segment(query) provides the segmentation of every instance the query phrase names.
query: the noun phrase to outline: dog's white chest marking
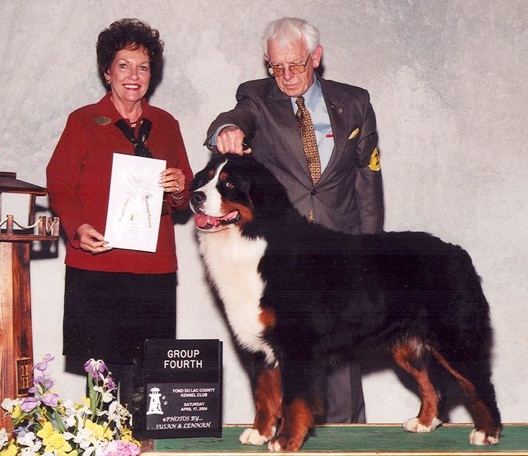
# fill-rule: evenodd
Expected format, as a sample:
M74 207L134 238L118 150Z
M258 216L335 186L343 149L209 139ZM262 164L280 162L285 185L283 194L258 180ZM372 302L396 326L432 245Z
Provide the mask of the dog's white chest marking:
M267 247L266 241L260 238L254 239L244 238L238 229L227 229L220 232L199 234L200 244L200 250L209 273L223 302L229 323L239 343L251 352L264 352L267 362L275 363L275 354L262 338L264 327L259 318L261 310L259 305L265 285L262 278L257 269L260 261Z

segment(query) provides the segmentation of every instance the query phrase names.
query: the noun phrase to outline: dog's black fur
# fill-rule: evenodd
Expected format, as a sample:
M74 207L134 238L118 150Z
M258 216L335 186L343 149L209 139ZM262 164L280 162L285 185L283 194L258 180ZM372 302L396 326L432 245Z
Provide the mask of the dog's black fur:
M310 427L319 405L319 388L328 358L352 358L363 348L381 347L418 381L422 390L428 385L428 363L439 363L458 379L468 398L476 429L482 436L471 443L498 444L501 422L491 378L490 349L492 338L488 305L470 256L462 249L423 232L392 232L376 235L346 235L307 222L292 206L283 187L269 171L250 157L217 156L193 179L191 205L196 213L204 212L206 195L202 187L216 178L215 190L220 194L225 211L238 211L238 217L231 217L224 228L240 230L242 238L249 240L264 239L267 246L256 267L265 285L259 305L265 321L262 337L273 350L281 379L282 399L278 412L268 410L264 420L258 392L255 428L265 440L271 439L270 449L298 450L306 435L305 427ZM437 404L430 408L431 391L422 392L422 407L414 431L433 430L438 413ZM200 233L202 243L206 237L221 235L206 228ZM277 435L273 436L273 421L282 421ZM214 271L209 270L214 286L221 288ZM240 287L244 287L243 277L239 277ZM267 374L277 367L269 365ZM223 165L220 175L214 173Z

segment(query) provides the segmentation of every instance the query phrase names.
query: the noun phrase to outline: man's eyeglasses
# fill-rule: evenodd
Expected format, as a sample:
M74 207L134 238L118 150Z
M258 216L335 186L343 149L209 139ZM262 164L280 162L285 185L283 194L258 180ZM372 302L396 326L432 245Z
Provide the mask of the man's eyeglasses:
M304 64L292 64L287 67L289 71L294 74L300 74L306 72L306 67L311 56L311 52ZM285 68L277 66L272 66L268 61L267 63L268 71L271 76L278 77L282 76L285 70Z

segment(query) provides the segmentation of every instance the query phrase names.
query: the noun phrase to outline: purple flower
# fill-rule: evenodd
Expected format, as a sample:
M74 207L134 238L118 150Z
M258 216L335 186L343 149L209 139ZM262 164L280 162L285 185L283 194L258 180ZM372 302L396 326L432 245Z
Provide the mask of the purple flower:
M20 406L21 410L27 413L30 412L40 404L40 402L37 398L33 397L27 397L21 404Z
M58 403L59 397L57 394L46 391L40 398L41 402L48 406L53 407L55 407Z
M53 382L49 378L41 376L34 379L34 386L28 389L28 392L34 395L38 399L43 394L47 391L53 386Z
M36 378L35 378L33 384L34 382L35 387L41 387L43 391L44 390L48 390L53 386L53 382L48 378L50 377L41 376Z
M86 372L91 374L94 379L99 380L104 380L103 373L107 372L107 368L105 364L102 360L96 360L92 358L84 364L84 368Z
M35 365L35 369L40 371L43 372L47 369L48 365L48 363L52 361L55 358L50 354L46 354L40 363L39 363Z
M27 433L32 432L32 426L36 423L32 420L28 421L26 425L20 424L17 425L15 429L13 429L13 434L23 436L25 436Z
M115 390L117 387L112 377L109 374L104 380L104 385L109 392Z

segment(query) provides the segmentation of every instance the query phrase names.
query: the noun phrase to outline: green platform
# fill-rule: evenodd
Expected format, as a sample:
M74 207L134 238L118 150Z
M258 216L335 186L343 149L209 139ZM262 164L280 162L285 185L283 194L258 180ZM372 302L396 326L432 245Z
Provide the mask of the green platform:
M318 426L315 430L315 435L309 438L298 454L303 456L314 455L352 455L356 456L363 455L447 455L451 454L472 456L479 455L528 455L528 424L510 424L504 426L503 434L499 445L486 447L470 445L468 438L472 425L461 425L447 424L430 433L415 434L405 432L400 425L330 425ZM246 426L224 426L221 438L198 438L164 439L155 440L151 448L144 448L146 456L186 455L190 456L241 455L292 455L292 453L270 453L265 446L248 446L239 444L238 437Z

